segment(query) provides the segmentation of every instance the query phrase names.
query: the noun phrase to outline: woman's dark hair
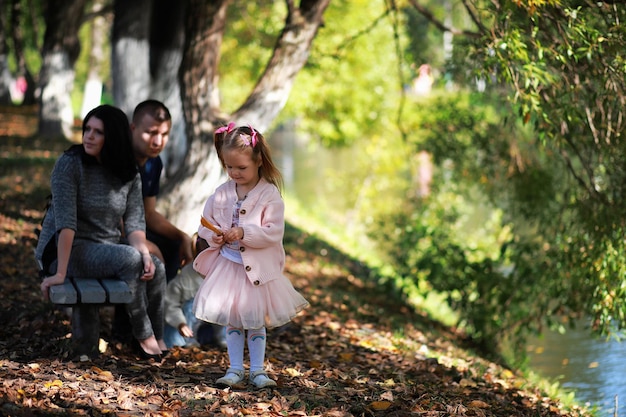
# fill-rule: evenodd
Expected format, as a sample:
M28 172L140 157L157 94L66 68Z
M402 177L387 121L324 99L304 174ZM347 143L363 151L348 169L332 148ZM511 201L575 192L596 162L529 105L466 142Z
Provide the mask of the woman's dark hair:
M104 129L104 142L100 157L101 164L112 173L126 183L134 178L138 171L132 148L132 141L131 132L128 119L125 113L119 108L105 104L94 108L87 114L83 120L82 131L84 135L87 123L90 118L94 117L102 121ZM84 156L88 155L83 151Z

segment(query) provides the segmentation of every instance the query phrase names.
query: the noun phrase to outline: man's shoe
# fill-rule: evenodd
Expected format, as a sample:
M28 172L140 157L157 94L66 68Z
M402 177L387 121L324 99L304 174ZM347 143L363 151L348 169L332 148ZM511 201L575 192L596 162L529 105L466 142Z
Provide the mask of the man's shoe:
M262 388L273 387L277 385L275 381L268 377L267 373L261 369L260 371L256 371L251 373L249 379L251 384L252 384L257 388L261 389Z
M229 368L228 369L225 375L217 380L216 383L217 385L226 386L233 387L231 386L237 385L244 381L244 370L240 370Z

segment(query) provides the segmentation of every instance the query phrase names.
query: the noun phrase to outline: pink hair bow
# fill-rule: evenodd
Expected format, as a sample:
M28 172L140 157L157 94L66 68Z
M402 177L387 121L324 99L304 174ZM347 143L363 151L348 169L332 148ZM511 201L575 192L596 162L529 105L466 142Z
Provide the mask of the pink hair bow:
M243 134L239 135L243 142L248 146L255 147L255 144L256 146L258 140L256 131L252 126L248 124L249 129L251 130L250 139L247 138L247 135Z
M215 134L217 134L225 132L229 133L235 128L235 124L234 122L230 122L227 126L223 126L215 130Z
M252 133L251 134L251 139L252 147L254 147L257 143L257 132L249 123L248 126L250 129Z

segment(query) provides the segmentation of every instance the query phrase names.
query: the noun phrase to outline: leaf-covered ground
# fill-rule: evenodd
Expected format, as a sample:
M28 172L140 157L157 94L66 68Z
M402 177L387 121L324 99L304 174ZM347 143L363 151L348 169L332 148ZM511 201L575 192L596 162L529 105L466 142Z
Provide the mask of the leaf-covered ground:
M284 242L288 255L286 273L312 305L289 326L268 332L267 362L269 374L279 382L275 389L257 391L246 385L234 390L217 388L214 383L229 365L225 350L218 348L174 349L162 363L147 363L110 338L111 308L101 309L103 355L94 361L82 360L71 355L70 322L66 311L43 301L38 290L38 280L33 257L34 231L41 220L52 162L69 143L60 141L43 142L31 136L37 124L31 112L0 108L0 324L0 415L11 416L258 416L583 416L582 410L564 411L559 402L548 398L516 374L472 353L463 336L426 318L377 286L371 271L334 248L290 226Z

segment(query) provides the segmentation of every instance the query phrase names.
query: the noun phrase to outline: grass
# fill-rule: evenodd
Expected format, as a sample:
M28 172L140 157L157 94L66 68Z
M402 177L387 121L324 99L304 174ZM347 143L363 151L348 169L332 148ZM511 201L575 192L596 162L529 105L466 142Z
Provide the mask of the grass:
M345 228L340 225L333 224L320 217L318 213L306 209L293 196L285 195L286 209L286 218L289 223L334 246L340 248L345 253L364 263L370 268L376 270L380 279L384 281L390 281L398 290L402 291L400 281L396 275L392 266L379 257L373 242L366 236L356 236L345 233ZM446 295L431 291L423 293L414 293L409 296L408 300L415 309L423 311L431 318L447 326L455 326L458 321L458 315L445 303Z

